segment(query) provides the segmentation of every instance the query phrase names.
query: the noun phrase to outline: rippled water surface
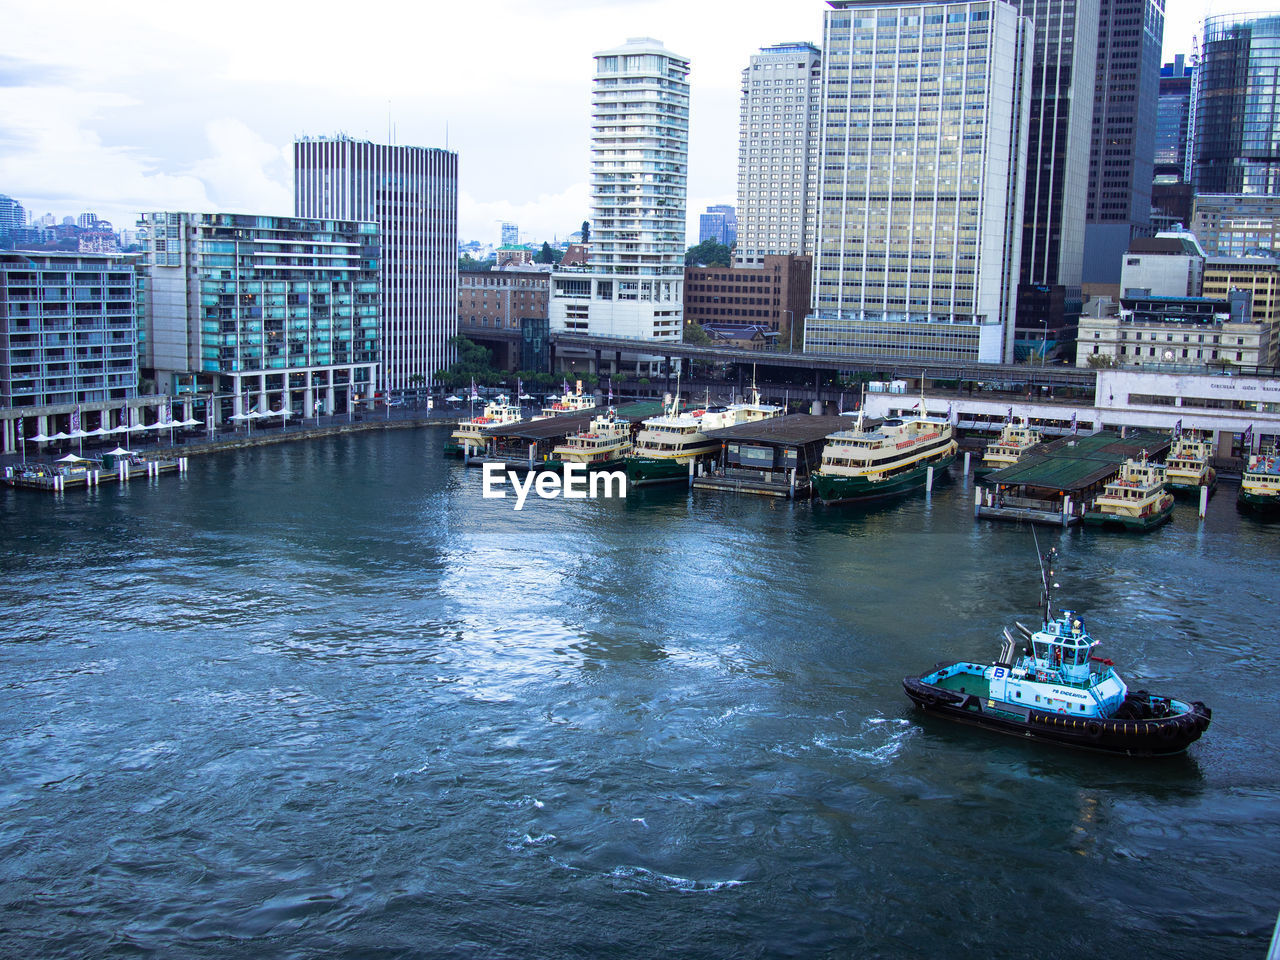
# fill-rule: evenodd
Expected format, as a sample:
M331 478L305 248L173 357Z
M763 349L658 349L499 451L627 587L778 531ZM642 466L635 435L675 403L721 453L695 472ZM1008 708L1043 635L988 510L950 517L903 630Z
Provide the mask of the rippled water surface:
M971 488L961 481L878 510L832 509L676 489L640 491L625 502L482 501L479 474L440 458L441 431L395 431L195 459L189 476L53 496L0 493L5 632L0 650L0 955L30 957L803 957L979 955L991 957L1262 957L1280 904L1280 802L1275 663L1280 530L1238 516L1227 486L1202 524L1181 504L1174 523L1143 539L1089 530L1039 532L1062 552L1060 599L1082 609L1129 681L1211 704L1214 725L1184 759L1143 763L1075 754L916 717L899 681L946 657L993 658L1001 625L1034 619L1039 587L1029 527L973 522Z

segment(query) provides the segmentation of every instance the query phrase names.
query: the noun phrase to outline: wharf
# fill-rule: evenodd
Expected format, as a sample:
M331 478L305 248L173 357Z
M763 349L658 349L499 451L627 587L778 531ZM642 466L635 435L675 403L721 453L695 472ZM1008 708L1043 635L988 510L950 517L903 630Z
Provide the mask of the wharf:
M851 416L831 415L790 414L784 416L708 431L707 436L721 441L721 453L713 469L706 474L693 479L693 488L712 489L798 499L812 496L810 475L819 465L828 435L852 426Z
M550 457L553 450L569 436L588 429L592 420L606 411L607 407L600 406L576 413L524 421L487 428L486 450L463 458L466 465L481 466L486 463L498 463L514 469L535 469ZM638 402L619 405L615 409L615 416L630 421L633 435L639 430L641 419L658 415L661 411L661 404L656 402Z
M115 458L105 457L101 460L82 458L72 462L31 462L24 465L5 466L1 480L9 487L59 493L70 487L92 487L111 482L125 483L134 479L156 477L168 473L185 473L188 468L188 457L144 457L133 456Z
M1114 431L1103 431L1092 435L1062 438L1040 445L1015 464L985 476L975 490L975 517L1020 521L1066 526L1079 522L1087 506L1117 474L1126 459L1137 458L1144 452L1153 460L1163 459L1172 443L1169 434L1146 431L1130 431L1123 437Z

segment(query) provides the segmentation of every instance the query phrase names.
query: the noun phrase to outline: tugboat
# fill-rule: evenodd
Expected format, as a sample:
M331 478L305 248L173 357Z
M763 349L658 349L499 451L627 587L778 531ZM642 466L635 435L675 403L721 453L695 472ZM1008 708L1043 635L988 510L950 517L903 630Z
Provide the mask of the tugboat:
M1201 488L1207 487L1211 496L1217 483L1216 470L1210 465L1211 453L1209 443L1204 439L1184 434L1175 438L1166 460L1166 481L1168 489L1175 495L1199 495Z
M1252 513L1259 517L1270 519L1280 517L1280 458L1273 453L1251 455L1242 477L1237 503L1239 509Z
M1103 493L1097 497L1082 518L1087 525L1117 525L1134 532L1148 532L1171 519L1175 498L1165 490L1165 468L1159 464L1149 462L1144 450L1140 460L1127 459L1116 478L1105 485Z
M486 449L487 439L486 431L490 428L519 422L523 419L520 408L509 403L506 395L499 395L492 403L486 403L480 416L460 420L444 446L445 455L462 456L468 446L477 454Z
M863 429L862 412L852 429L838 431L828 436L820 466L811 478L818 499L827 504L881 498L907 492L925 485L929 467L942 472L954 461L958 449L949 417L930 417L925 412L906 418L890 418L871 429ZM924 410L923 396L920 406Z
M1014 465L1028 452L1043 441L1041 433L1031 427L1025 417L1021 423L1011 422L1004 425L998 437L986 446L981 463L974 470L974 476L978 477Z
M903 679L904 691L917 706L929 713L1020 737L1102 752L1138 757L1172 756L1183 752L1209 727L1212 710L1199 701L1187 702L1142 691L1131 691L1115 671L1111 660L1092 656L1098 642L1089 635L1082 616L1065 608L1056 616L1052 610L1051 586L1055 549L1041 559L1043 626L1034 631L1016 622L1016 635L1005 628L1001 655L993 666L963 661L940 664L931 673Z

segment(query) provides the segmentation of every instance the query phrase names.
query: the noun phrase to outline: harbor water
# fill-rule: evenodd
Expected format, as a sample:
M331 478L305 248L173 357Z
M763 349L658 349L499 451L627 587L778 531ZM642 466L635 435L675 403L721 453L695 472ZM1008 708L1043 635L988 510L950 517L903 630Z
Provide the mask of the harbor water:
M1280 907L1280 761L1275 660L1280 529L1236 514L1233 486L1222 487L1202 523L1181 503L1171 524L1147 536L1038 527L1041 548L1058 547L1059 603L1078 609L1130 685L1210 704L1214 723L1184 758L1148 762L1075 753L917 715L900 681L946 658L994 659L1002 626L1036 620L1040 585L1031 527L974 520L971 482L958 477L933 491L874 508L833 508L674 487L637 490L626 500L483 500L480 472L442 458L443 428L363 434L200 457L185 475L53 495L12 489L0 493L4 630L0 671L0 957L421 957L425 958L1094 956L1263 957Z

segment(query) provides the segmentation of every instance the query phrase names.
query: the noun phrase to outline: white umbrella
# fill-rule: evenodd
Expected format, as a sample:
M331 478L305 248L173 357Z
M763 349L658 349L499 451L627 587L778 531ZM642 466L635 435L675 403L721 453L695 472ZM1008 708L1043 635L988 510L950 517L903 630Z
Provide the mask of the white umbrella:
M452 395L445 398L446 402L463 402L463 398L456 395Z
M105 436L115 431L109 428L100 427L92 431L87 432L84 436L91 436L98 437Z
M47 442L53 439L41 433L37 434L26 439L33 442Z
M115 456L120 456L130 455L134 452L124 449L118 445L116 448L110 451L108 455Z
M202 425L204 422L193 418L187 418L176 425L186 427Z
M71 434L60 431L47 438L50 440L64 440L71 439Z
M74 439L92 436L92 432L85 431L82 429L77 429L68 433L68 439Z
M518 399L522 401L536 399L532 396L527 394L521 394Z
M87 459L73 454L67 454L65 457L59 458L56 462L64 463L83 462L89 462Z

